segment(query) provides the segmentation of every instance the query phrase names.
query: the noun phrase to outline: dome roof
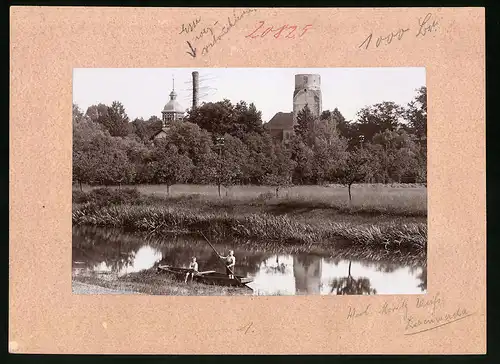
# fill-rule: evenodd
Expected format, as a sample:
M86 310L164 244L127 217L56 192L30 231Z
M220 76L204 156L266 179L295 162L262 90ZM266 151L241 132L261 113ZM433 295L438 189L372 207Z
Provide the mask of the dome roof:
M165 105L163 111L161 112L166 112L185 113L185 109L182 106L176 99L177 94L173 90L170 94L170 101Z
M163 112L169 112L184 113L185 111L185 110L180 103L175 100L170 100L164 107Z

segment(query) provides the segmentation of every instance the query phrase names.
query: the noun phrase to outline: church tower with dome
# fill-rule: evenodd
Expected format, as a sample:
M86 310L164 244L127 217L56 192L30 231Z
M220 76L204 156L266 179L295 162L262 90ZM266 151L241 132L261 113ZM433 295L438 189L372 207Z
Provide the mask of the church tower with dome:
M170 123L174 121L179 121L183 120L185 114L185 110L180 103L176 100L177 94L175 91L175 84L173 79L173 86L172 90L170 94L170 99L164 107L162 111L162 129L153 135L153 139L163 138L165 137Z
M170 100L164 107L162 111L162 115L163 127L167 127L169 122L174 121L182 120L184 116L185 112L184 108L181 105L176 99L178 94L175 91L175 84L173 79L173 86L172 91L169 96L170 96Z

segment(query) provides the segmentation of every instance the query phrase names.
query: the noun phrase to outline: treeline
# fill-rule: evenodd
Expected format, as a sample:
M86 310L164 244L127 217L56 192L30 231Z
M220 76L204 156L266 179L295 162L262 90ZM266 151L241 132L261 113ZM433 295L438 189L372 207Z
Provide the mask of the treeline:
M414 100L404 107L391 102L385 102L363 108L358 112L356 120L348 122L337 109L324 111L319 118L314 117L307 107L299 113L294 137L286 144L274 142L262 122L261 113L253 104L249 105L242 101L234 105L228 100L204 104L188 113L184 121L171 123L164 139L152 139L153 134L161 129L161 120L154 115L147 120L135 119L131 123L121 102L113 102L111 106L100 104L89 107L84 115L77 105L73 105L73 182L95 185L158 183L170 186L177 183L216 184L228 187L237 184L260 184L278 187L294 184L342 183L350 186L353 182L387 183L398 182L426 182L426 124L427 118L426 87L417 90Z

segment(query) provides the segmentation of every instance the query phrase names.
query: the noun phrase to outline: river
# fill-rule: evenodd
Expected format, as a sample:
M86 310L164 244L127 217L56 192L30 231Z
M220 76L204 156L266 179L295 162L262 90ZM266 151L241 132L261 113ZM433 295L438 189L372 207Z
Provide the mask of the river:
M353 294L421 294L427 291L427 267L417 264L397 263L377 259L371 260L352 258L330 252L305 253L291 250L285 251L275 248L263 248L254 244L218 243L212 242L218 252L225 255L230 249L234 250L237 261L235 274L253 278L253 282L249 284L256 295ZM192 256L196 256L200 271L213 269L221 272L225 270L217 256L204 240L192 237L180 237L152 238L107 228L83 227L73 227L73 275L86 274L114 277L118 277L131 273L149 269L158 263L181 267L187 267Z

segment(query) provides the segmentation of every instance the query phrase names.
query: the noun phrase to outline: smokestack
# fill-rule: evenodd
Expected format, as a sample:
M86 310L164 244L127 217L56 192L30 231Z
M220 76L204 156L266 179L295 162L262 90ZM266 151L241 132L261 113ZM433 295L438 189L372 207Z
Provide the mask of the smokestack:
M193 89L193 93L192 108L194 109L198 107L198 102L199 80L199 75L197 71L194 71L193 73L192 71Z

